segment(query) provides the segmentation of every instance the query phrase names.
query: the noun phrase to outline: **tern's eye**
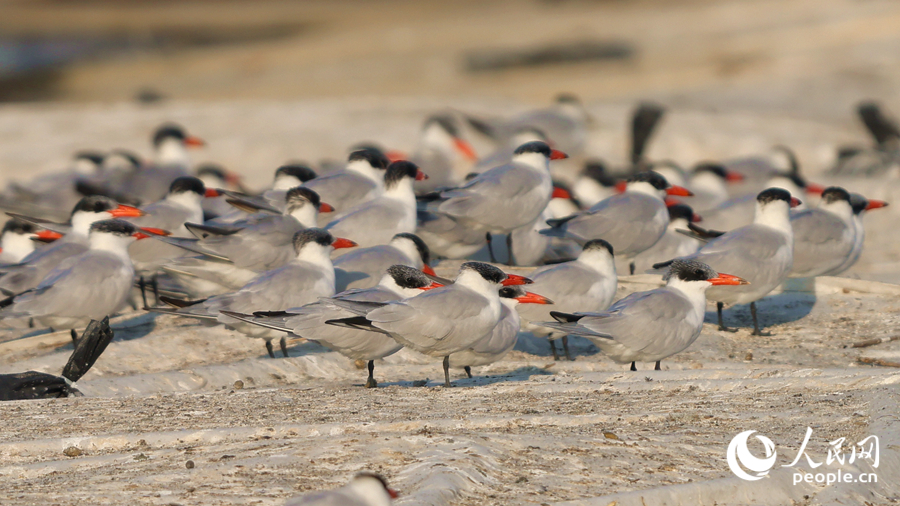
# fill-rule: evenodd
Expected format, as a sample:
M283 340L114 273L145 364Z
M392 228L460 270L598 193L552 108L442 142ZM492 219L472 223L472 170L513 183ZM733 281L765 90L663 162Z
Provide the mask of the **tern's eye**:
M695 275L699 277L703 275L704 274L703 270L699 269L696 269L694 272Z

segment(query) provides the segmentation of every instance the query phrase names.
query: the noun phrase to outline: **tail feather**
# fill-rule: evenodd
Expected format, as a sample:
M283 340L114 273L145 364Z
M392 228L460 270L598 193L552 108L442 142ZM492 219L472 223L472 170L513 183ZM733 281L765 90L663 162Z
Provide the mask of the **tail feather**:
M288 333L292 332L292 329L266 320L257 319L257 313L250 315L229 311L222 310L220 313L235 319L258 326ZM271 312L287 315L289 313L283 312ZM262 314L266 312L258 312Z
M352 317L330 320L328 320L324 323L331 325L359 330L372 331L390 335L389 333L376 327L368 320L363 316L355 316L357 317Z
M109 325L109 316L100 321L92 320L83 333L62 372L62 376L73 382L78 381L93 365L113 339L114 334Z

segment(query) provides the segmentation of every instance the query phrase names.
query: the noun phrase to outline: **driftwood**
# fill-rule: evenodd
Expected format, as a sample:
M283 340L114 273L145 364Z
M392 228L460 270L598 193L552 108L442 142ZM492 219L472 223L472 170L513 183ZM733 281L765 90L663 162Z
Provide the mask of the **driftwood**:
M900 362L896 362L880 359L871 358L867 357L860 357L858 360L859 362L864 364L871 365L887 367L893 367L900 368Z
M900 335L894 335L896 336L885 337L865 340L854 343L851 347L854 348L860 348L872 346L884 343L893 341L900 340Z

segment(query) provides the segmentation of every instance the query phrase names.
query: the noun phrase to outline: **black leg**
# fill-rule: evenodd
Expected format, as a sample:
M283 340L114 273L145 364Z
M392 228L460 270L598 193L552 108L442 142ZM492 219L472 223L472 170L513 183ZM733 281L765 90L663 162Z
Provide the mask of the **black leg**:
M508 251L508 257L507 266L513 266L515 265L513 253L512 236L510 232L506 237L506 243Z
M156 306L159 306L160 302L159 295L158 274L154 272L153 278L152 276L151 282L153 290L154 298Z
M571 356L568 344L568 335L566 335L561 338L562 344L566 358L569 362L573 360Z
M491 263L496 263L496 259L494 253L492 249L492 236L490 232L486 232L486 235L485 235L487 246L489 253Z
M284 358L288 358L289 356L286 343L286 337L281 337L280 342L280 347Z
M377 388L377 382L374 378L374 360L369 360L367 365L368 371L368 376L367 381L365 385L366 388Z
M144 307L149 307L146 296L146 285L144 276L142 275L139 279L139 286L141 293L143 303Z
M266 344L266 348L270 357L274 359L275 357L276 359L271 341L267 340L265 344Z
M78 335L75 329L70 329L70 333L73 343L77 342L78 336Z
M469 366L464 366L464 369L466 373L468 378L472 378L471 367Z
M753 322L754 330L751 335L762 336L770 336L773 335L769 332L761 332L759 327L757 314L757 310L755 302L751 302L750 305L751 314Z
M559 357L557 349L555 343L555 339L549 339L549 342L553 356L555 361L559 361Z
M723 316L723 310L724 304L721 302L717 302L717 310L719 329L720 331L735 332L738 330L729 328L724 325Z
M634 361L631 364L630 370L633 371L637 371L636 365Z
M28 328L34 328L35 324L34 325L34 320L33 318L29 318Z
M444 386L447 387L451 387L451 385L449 377L449 356L445 356L443 360L443 367L445 379L445 383Z
M630 274L633 275L635 274L636 266L635 262L633 261L632 260L629 264L629 266Z
M655 367L654 370L660 371L661 369L661 361L656 361Z

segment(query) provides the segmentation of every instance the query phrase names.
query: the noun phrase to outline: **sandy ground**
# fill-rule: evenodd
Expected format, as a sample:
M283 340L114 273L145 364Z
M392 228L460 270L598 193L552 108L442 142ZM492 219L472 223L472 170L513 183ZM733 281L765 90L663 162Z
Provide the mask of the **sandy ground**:
M279 504L302 491L338 486L359 469L382 471L403 494L400 504L791 504L886 504L900 500L895 478L900 472L900 431L896 411L900 370L860 364L861 357L900 361L900 341L857 350L851 343L897 332L900 287L880 282L900 276L892 224L898 212L894 207L868 217L867 251L847 277L820 280L813 291L782 293L762 301L763 322L775 336L750 337L747 308L730 309L725 315L742 330L725 334L709 324L693 347L663 363L663 370L631 372L599 354L587 341L573 339L575 362L553 362L547 343L524 334L515 350L501 362L479 370L471 381L456 371L454 389L440 387L440 363L402 352L377 364L378 390L363 389L364 373L348 360L311 343L292 341L290 359L268 359L261 343L228 331L172 318L130 312L114 319L115 341L79 385L87 397L47 401L12 402L0 404L0 496L4 505L152 504L157 505ZM408 150L422 116L446 104L431 100L396 99L375 105L359 101L182 103L153 108L130 106L11 106L0 109L0 169L7 179L60 167L73 148L127 146L146 152L145 136L161 119L178 119L211 143L198 159L217 159L262 185L276 165L289 158L339 158L350 143L367 138ZM856 125L768 114L712 113L684 108L673 110L650 153L689 162L755 152L787 140L797 149L811 178L826 183L834 180L822 174L837 143L861 138ZM808 453L822 461L829 441L843 436L854 442L873 433L882 438L878 485L792 486L790 469L777 468L769 479L751 483L734 478L724 460L727 443L740 431L756 429L776 442L779 465L791 462L808 427L815 429ZM60 370L71 352L68 334L6 331L0 341L0 372ZM588 149L619 162L628 105L589 104L599 123ZM851 189L900 203L894 181L849 181ZM451 105L488 114L522 105L470 100ZM659 279L645 275L622 279L621 295L653 286ZM451 274L456 264L444 263L438 273Z

